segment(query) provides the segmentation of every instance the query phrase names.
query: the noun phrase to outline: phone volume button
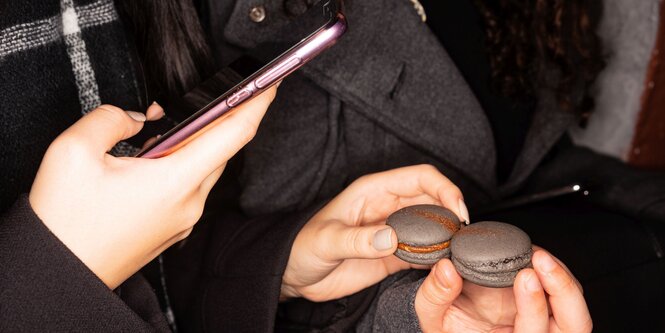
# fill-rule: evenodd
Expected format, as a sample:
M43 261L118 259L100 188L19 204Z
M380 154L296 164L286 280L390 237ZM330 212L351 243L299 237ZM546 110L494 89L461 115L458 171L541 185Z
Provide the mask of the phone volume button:
M284 74L296 67L301 63L302 59L298 57L294 57L289 59L283 63L265 73L256 79L255 83L257 88L262 89L268 86L273 83Z
M250 88L246 87L245 87L227 98L227 104L230 108L234 107L238 105L244 101L253 94Z

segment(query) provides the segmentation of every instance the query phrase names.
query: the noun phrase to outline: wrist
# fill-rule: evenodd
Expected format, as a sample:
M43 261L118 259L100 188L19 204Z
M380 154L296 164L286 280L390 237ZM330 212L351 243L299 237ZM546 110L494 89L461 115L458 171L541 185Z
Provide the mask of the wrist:
M81 228L82 223L72 223L72 220L64 221L56 216L51 216L34 208L31 196L29 202L38 219L61 244L92 273L110 289L114 289L141 268L139 264L140 258L131 258L127 256L131 251L130 246L124 246L105 237L99 237L100 233L91 226L91 228Z

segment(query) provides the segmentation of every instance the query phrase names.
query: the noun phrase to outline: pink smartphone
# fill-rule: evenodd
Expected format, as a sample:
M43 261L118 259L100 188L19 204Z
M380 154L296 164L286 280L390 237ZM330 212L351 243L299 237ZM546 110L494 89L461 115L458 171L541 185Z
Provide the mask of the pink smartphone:
M309 35L243 80L233 88L221 95L163 135L155 142L138 153L136 157L157 158L170 154L225 118L234 108L256 96L281 80L305 64L326 49L333 45L347 30L347 23L343 13L341 0L321 0L308 11L308 16L316 15L319 21L322 15L325 24L316 26Z

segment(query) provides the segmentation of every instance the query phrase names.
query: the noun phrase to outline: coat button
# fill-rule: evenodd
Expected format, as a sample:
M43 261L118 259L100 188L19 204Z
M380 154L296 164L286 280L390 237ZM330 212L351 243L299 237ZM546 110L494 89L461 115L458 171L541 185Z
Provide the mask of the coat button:
M264 6L262 5L258 5L256 6L255 6L250 9L249 16L250 20L251 20L256 23L259 23L265 20L266 16L266 10Z

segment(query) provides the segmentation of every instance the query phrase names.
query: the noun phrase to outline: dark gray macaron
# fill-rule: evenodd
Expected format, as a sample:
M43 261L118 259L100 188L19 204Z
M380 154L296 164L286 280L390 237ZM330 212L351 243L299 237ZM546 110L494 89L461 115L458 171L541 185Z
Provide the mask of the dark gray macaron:
M450 242L452 235L460 229L460 222L458 218L451 210L435 205L416 205L403 208L395 212L388 217L387 222L395 231L398 239L398 248L395 255L401 259L410 263L427 265L436 263L440 259L450 256Z
M458 272L463 278L482 286L499 288L512 286L517 274L521 269L531 266L532 248L529 236L522 230L512 225L499 222L478 222L465 227L456 233L451 242L452 261Z

